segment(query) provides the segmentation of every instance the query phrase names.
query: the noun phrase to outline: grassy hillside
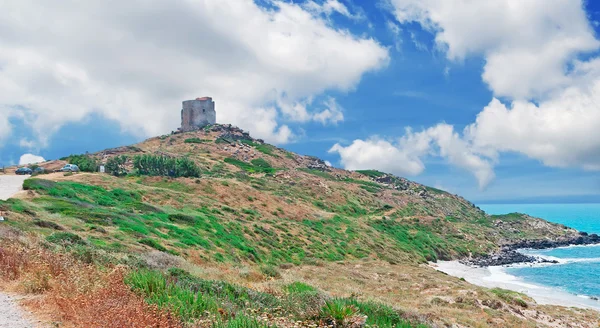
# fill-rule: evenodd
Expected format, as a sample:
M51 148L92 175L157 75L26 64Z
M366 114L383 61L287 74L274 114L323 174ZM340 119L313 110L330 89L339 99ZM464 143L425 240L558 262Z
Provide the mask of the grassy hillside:
M153 306L184 323L235 327L290 326L299 319L306 326L364 324L382 327L405 327L453 322L481 323L497 319L501 322L538 322L524 315L519 319L513 318L529 304L478 289L487 304L474 295L470 305L461 305L468 296L460 296L461 302L427 294L422 285L409 287L422 301L408 312L402 302L388 297L391 292L364 295L337 293L305 277L290 277L308 268L325 268L368 263L394 271L402 267L432 276L432 281L457 287L441 296L475 288L419 265L426 262L489 253L505 243L523 238L566 237L576 235L577 231L521 215L489 216L463 198L378 171L369 170L353 172L329 167L317 158L297 155L254 139L237 128L217 124L201 131L157 137L133 146L107 150L77 160L118 166L114 175L94 173L41 175L25 181L23 194L0 204L8 219L6 224L34 240L33 246L64 254L78 263L90 265L99 270L122 268L124 286ZM473 322L468 312L486 308L489 314ZM14 279L28 275L25 266ZM147 169L149 165L163 165L161 170ZM171 159L156 164L156 156ZM420 278L410 276L407 281L417 283ZM444 318L443 312L452 313L452 318Z

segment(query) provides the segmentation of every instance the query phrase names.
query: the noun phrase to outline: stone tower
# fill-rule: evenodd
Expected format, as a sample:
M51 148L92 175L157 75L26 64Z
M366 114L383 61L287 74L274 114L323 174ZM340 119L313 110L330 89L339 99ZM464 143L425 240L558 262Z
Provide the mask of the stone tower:
M216 124L216 117L215 104L211 97L203 97L192 100L182 101L181 122L181 126L180 130L184 132L196 130L210 124Z

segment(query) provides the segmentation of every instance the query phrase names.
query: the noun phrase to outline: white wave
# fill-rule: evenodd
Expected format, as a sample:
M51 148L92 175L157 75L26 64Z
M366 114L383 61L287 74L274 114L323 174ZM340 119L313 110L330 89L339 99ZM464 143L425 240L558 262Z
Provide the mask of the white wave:
M541 251L546 250L562 249L583 248L592 248L596 247L600 248L600 244L587 244L585 245L572 245L555 247L548 249L541 249L543 250L532 248L526 248L518 249L517 251L530 254L528 253L534 254Z
M535 299L538 304L551 304L567 306L572 306L593 309L600 311L600 303L594 299L584 295L575 295L558 288L540 285L528 282L516 276L514 276L506 272L506 268L497 266L489 267L471 267L460 263L456 261L441 261L431 265L438 270L454 276L464 278L467 282L481 286L491 288L498 287L523 293L528 295Z
M556 264L582 263L596 263L600 262L600 257L590 258L562 258L553 256L545 255L541 255L537 254L539 255L532 255L541 258L548 261L554 261L559 262ZM541 263L539 264L544 264L548 265L553 263Z

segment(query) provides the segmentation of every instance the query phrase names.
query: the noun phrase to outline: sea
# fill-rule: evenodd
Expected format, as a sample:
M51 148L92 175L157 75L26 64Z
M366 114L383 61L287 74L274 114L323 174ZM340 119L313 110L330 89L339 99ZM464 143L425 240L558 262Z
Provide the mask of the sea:
M572 246L545 250L521 250L522 253L557 260L559 264L508 267L503 269L504 273L513 276L522 281L553 288L582 297L600 298L600 246ZM489 214L505 214L515 212L523 213L542 218L548 221L563 224L581 231L600 234L600 204L483 204L478 206Z

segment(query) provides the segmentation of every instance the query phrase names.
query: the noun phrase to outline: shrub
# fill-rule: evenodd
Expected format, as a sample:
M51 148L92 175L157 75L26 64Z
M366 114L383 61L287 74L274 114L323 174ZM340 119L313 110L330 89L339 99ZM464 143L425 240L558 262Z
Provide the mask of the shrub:
M140 240L139 239L139 243L143 244L158 250L163 252L167 252L167 249L158 242L156 240L149 238L145 238Z
M23 183L23 189L28 190L43 190L47 191L53 188L57 185L57 183L53 181L41 179L33 179L32 178L25 180Z
M79 236L73 233L69 232L58 232L53 234L46 237L46 240L51 243L60 244L77 245L77 244L81 245L85 245L85 241Z
M348 320L352 317L358 314L358 310L355 306L351 305L347 305L345 301L340 299L332 299L334 300L327 301L321 310L320 314L323 319L328 323L336 327L343 327Z
M272 325L267 324L269 323L258 321L257 319L249 317L243 314L237 316L233 318L228 321L221 320L213 322L212 328L274 328L278 326Z
M98 163L96 159L88 155L70 155L67 159L67 160L70 164L74 164L78 166L81 171L88 172L96 172L98 168Z
M43 228L48 228L56 230L64 230L64 228L56 223L54 222L36 219L32 222L36 225Z
M187 288L183 288L167 281L165 277L160 273L155 271L138 271L130 273L124 281L135 290L142 292L146 295L146 300L151 304L156 304L160 308L166 308L184 319L200 318L207 311L214 313L218 307L215 301L211 298Z
M195 223L197 219L195 217L183 214L177 213L175 214L170 214L168 215L168 219L173 222L181 222L191 224Z
M160 176L181 177L200 177L200 168L191 160L185 157L179 158L157 155L151 155L139 155L134 158L134 167L140 175Z
M261 158L258 158L251 160L251 162L255 167L258 167L262 169L267 169L272 168L272 167L269 162Z
M158 251L151 251L142 255L142 259L145 263L150 269L159 270L164 270L181 266L183 262L181 258L164 252Z
M260 158L252 160L251 163L249 163L232 158L225 158L224 160L225 162L236 166L247 172L252 173L273 173L277 170L271 166L266 160Z
M260 272L267 276L272 278L276 278L280 277L280 274L275 267L271 266L264 266L260 268Z
M495 289L491 289L491 292L496 295L500 298L508 303L519 306L525 308L529 307L528 306L527 302L526 302L521 298L522 294L508 290L503 289L499 288L493 288Z
M202 143L209 142L212 140L202 139L195 137L196 138L191 138L185 139L184 143Z
M128 158L125 154L120 156L116 156L109 158L106 164L106 171L110 174L118 177L127 175L128 172L125 167L125 163L127 162Z
M295 282L285 286L284 289L289 293L294 294L311 292L315 292L318 290L317 289L307 284L300 282Z

